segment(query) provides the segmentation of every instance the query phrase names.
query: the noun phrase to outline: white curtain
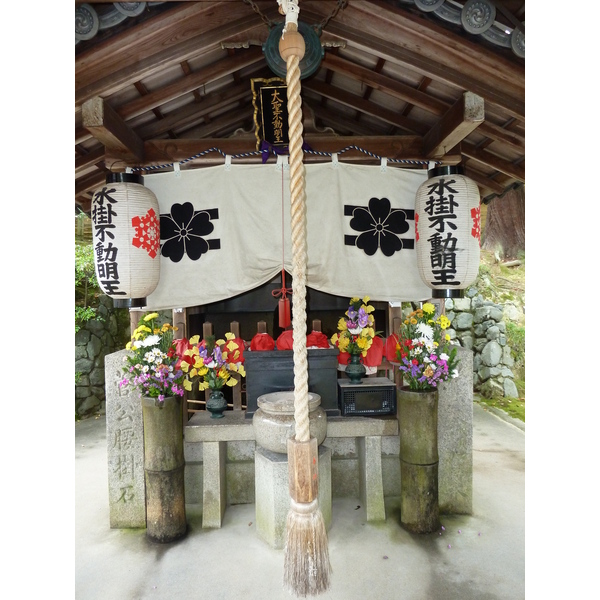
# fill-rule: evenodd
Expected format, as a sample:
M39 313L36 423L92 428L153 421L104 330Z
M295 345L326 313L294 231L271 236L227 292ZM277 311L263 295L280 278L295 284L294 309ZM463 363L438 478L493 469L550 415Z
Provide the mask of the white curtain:
M288 164L242 165L225 165L193 170L145 175L144 183L158 198L161 216L161 241L162 247L160 281L155 291L148 296L148 309L154 310L201 305L229 298L262 285L280 273L284 263L287 272L292 273L289 174ZM414 245L414 218L415 194L420 184L427 179L427 171L383 166L359 166L332 162L306 165L306 187L308 267L307 285L320 291L346 297L369 295L372 300L385 301L425 300L431 296L431 290L423 284L418 273Z

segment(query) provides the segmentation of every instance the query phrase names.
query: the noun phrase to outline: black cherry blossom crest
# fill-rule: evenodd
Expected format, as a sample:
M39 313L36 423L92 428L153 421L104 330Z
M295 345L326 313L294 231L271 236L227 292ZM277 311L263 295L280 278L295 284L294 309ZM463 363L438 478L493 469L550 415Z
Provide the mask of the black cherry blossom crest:
M369 200L368 207L344 205L344 216L351 216L350 227L355 231L360 232L358 236L345 235L345 244L355 246L365 252L369 256L373 256L379 248L383 254L389 257L403 249L414 249L414 239L398 237L408 232L409 228L408 220L414 220L414 210L404 209L392 209L390 201L386 198L373 198Z
M205 240L204 238L212 233L215 227L210 219L218 219L218 209L212 209L195 211L191 202L180 204L176 203L172 205L170 213L160 215L161 254L173 262L179 262L185 254L192 260L197 260L210 249L220 249L220 239Z

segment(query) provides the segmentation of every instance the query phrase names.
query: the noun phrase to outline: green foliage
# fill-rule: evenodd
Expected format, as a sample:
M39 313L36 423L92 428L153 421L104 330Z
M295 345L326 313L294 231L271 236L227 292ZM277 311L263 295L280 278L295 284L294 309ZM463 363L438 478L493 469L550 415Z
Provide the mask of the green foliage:
M491 274L491 269L487 264L483 263L481 263L478 270L479 274L479 276L487 275Z
M104 321L104 317L97 314L96 308L90 307L75 306L75 332L77 333L84 324L91 319L95 319L99 321Z
M481 404L496 408L504 411L512 417L525 422L525 401L518 399L505 397L503 398L493 398L493 399L482 397L477 397L476 399Z
M525 361L525 328L510 321L506 323L507 342L511 349L513 357L517 366L520 367L524 367Z
M85 323L91 319L103 319L97 315L96 307L98 302L98 298L101 293L95 273L93 246L89 244L80 245L76 243L75 248L75 331L77 332Z

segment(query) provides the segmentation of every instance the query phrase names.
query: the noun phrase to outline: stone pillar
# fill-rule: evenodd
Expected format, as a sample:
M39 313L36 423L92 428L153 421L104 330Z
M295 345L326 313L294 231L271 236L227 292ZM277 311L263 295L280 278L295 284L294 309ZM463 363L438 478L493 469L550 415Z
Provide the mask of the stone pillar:
M226 448L227 442L223 441L205 441L203 445L203 463L204 467L203 480L203 503L202 528L220 528L226 507L227 494L226 493Z
M360 498L366 510L367 521L385 521L386 518L383 487L382 466L382 441L381 436L366 436L357 438L357 449L359 457L359 482Z
M257 445L255 455L255 494L256 528L258 536L274 548L281 548L285 547L287 516L290 507L290 499L288 473L288 454L273 452ZM332 449L321 445L318 449L318 505L323 517L326 529L330 529L332 516L331 497L331 465Z
M122 350L105 356L106 421L107 433L108 474L110 528L146 528L146 500L145 495L143 429L141 400L138 393L127 388L122 389L117 385L123 376L123 360L128 351Z
M440 384L438 399L438 441L439 463L438 477L439 509L442 514L472 514L473 472L473 431L472 427L473 411L473 352L464 348L458 348L458 357L460 361L458 365L459 377Z

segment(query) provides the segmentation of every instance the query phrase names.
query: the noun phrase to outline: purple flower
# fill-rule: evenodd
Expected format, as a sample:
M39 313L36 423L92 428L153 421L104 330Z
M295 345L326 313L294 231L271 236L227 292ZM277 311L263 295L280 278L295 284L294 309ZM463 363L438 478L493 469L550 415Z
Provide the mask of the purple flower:
M358 312L358 325L362 328L366 327L368 324L368 315L365 310L361 307Z

